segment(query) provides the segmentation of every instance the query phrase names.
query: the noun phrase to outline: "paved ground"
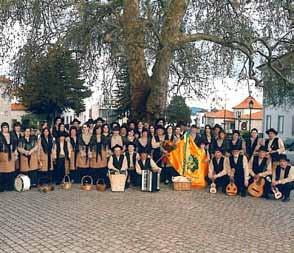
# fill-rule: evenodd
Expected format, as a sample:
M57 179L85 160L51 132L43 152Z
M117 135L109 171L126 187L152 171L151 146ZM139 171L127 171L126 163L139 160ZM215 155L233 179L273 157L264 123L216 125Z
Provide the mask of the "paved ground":
M23 193L11 192L0 193L0 252L143 252L231 252L294 252L294 195L291 202L287 203L252 198L228 197L222 194L211 195L203 190L190 192L175 192L166 188L158 193L144 193L130 188L126 193L113 193L109 191L103 193L95 191L89 192L83 192L76 187L70 191L57 190L50 193L40 193L35 190Z

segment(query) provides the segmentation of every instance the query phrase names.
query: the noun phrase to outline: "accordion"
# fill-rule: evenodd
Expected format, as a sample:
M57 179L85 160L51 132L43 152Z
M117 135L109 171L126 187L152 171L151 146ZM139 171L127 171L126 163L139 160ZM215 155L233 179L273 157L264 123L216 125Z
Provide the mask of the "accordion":
M141 190L143 191L150 192L159 191L160 189L160 175L159 173L155 173L149 170L144 170L142 171L142 175Z

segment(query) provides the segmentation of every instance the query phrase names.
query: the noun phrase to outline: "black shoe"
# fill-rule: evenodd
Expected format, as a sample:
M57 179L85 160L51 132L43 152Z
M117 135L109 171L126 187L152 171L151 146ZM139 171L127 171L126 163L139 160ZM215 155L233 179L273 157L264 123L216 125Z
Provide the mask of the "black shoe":
M264 199L268 199L269 201L270 197L268 194L266 194L264 195L263 196Z
M240 192L240 196L242 197L246 197L246 195L247 195L245 190L244 190Z
M164 183L166 185L167 185L171 182L169 180L165 180Z
M290 201L290 197L284 197L282 200L282 202L289 202Z

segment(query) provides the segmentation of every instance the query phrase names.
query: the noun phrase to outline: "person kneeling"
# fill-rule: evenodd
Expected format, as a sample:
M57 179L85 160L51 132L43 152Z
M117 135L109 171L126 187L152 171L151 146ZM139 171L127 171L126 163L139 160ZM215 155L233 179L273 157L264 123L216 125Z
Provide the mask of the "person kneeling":
M140 181L142 187L141 190L146 191L155 192L160 190L159 181L160 183L160 178L161 168L157 166L153 159L149 157L146 149L142 149L141 151L140 149L140 157L136 164L136 171L140 176L141 174Z
M229 182L228 170L229 166L229 162L228 158L223 155L223 151L220 147L215 150L214 156L211 160L209 166L208 179L208 183L211 187L212 182L216 185L216 189L220 187L225 194L226 185L227 186Z
M108 165L109 173L111 174L115 174L120 173L118 174L123 174L127 175L127 160L125 156L124 154L123 156L123 147L117 144L112 148L113 155L109 157Z
M283 197L282 201L287 203L290 199L290 193L294 188L294 168L289 165L290 160L288 159L286 155L282 154L281 154L279 158L279 165L273 170L272 185L274 187L278 188L278 190L282 193Z

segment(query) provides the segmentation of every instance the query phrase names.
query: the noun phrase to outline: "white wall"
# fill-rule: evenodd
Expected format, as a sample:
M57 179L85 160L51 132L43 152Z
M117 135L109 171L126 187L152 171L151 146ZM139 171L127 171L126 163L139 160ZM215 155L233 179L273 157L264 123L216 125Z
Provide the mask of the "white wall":
M290 138L294 138L294 106L290 107L286 107L282 106L278 107L279 106L271 107L265 107L264 112L264 133L265 133L267 129L271 127L276 129L277 131L278 129L278 117L280 116L284 116L284 124L283 128L282 125L280 131L278 135L284 139ZM269 116L271 120L271 124L268 123L268 125L267 125L267 121L269 122L266 117Z

